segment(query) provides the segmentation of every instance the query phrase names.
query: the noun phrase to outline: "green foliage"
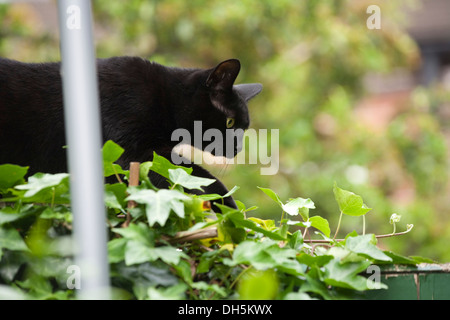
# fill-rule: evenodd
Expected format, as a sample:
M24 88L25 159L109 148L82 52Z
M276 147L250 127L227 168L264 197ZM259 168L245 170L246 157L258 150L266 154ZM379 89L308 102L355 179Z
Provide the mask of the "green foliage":
M364 85L366 74L385 75L400 69L402 74L419 70L420 50L404 29L405 7L415 1L344 1L340 0L306 1L291 0L275 1L225 1L140 0L120 1L96 0L93 5L96 34L96 51L99 57L122 55L138 55L166 65L210 68L225 59L239 58L243 65L237 82L261 82L264 86L263 92L249 104L252 127L256 129L280 128L280 170L276 176L261 176L257 165L228 166L225 175L223 168L208 168L228 185L240 185L239 197L249 203L259 203L258 219L271 221L278 213L279 206L254 186L267 186L274 190L284 199L299 194L316 202L315 214L328 220L330 224L337 223L340 217L335 214L336 202L330 188L335 180L344 188L364 192L364 200L372 206L370 231L390 232L391 228L386 222L392 212L396 212L409 221L421 227L410 241L392 239L382 245L406 255L420 253L444 262L450 260L450 252L442 243L450 242L450 196L448 145L445 134L450 128L448 114L449 91L441 86L413 87L398 113L381 127L373 128L367 118L361 116L360 101L374 96ZM0 5L0 20L2 24L0 51L2 56L25 61L55 61L59 59L58 36L52 24L46 29L41 21L32 6L22 4ZM374 4L381 8L382 26L380 30L366 29L367 7ZM343 214L341 232L350 233L361 220ZM368 118L377 119L379 108ZM354 175L354 167L364 174ZM143 173L151 169L142 165ZM118 190L108 190L117 195Z
M239 210L220 205L220 196L214 195L197 196L186 193L184 188L199 188L213 181L193 176L159 156L155 155L153 162L141 164L141 173L152 170L167 177L171 187L167 189L158 189L148 183L148 177L141 174L139 186L128 187L122 182L105 185L105 203L109 228L108 256L111 272L111 282L117 299L339 299L355 297L363 291L375 288L363 272L372 264L395 263L415 264L424 260L416 257L406 257L379 249L375 234L359 235L352 231L343 239L330 239L330 228L327 220L319 216L310 216L309 210L316 209L312 199L294 198L284 203L278 194L267 188L259 188L282 208L281 221L269 220L246 216L257 207L247 208L238 200ZM36 174L23 181L27 168L10 165L1 165L1 196L0 223L0 297L10 295L17 298L46 299L74 299L75 291L67 289L68 267L73 264L72 218L67 174ZM340 210L354 216L361 214L362 198L335 185L334 190ZM116 172L124 173L125 180L129 173L110 161L119 156L120 147L108 140L103 149L104 160ZM213 213L204 199L217 199L221 213ZM135 201L135 206L127 209L127 201ZM130 223L124 223L128 214L132 215ZM310 230L315 230L315 237L310 236ZM200 234L213 230L206 237ZM398 223L399 216L392 218Z

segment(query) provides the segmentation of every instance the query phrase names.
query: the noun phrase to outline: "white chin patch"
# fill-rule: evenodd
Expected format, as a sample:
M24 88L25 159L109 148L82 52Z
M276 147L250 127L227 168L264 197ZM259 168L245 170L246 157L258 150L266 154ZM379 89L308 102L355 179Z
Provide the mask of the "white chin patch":
M179 145L174 147L173 152L178 154L192 163L199 164L203 164L216 165L220 166L225 165L232 163L234 158L228 158L224 156L215 156L209 152L204 151L197 149L192 146L187 144Z

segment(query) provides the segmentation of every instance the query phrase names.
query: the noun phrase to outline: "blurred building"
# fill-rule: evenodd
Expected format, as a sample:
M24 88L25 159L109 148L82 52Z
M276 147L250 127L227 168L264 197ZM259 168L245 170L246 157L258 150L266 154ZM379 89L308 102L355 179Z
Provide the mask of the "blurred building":
M428 85L436 81L443 82L450 90L450 1L446 0L422 0L420 6L414 10L408 10L408 32L417 43L420 48L422 57L422 66L420 76L420 83Z
M418 86L430 87L435 84L450 91L450 0L419 0L413 8L409 6L404 9L406 14L406 30L417 45L420 51L420 67L416 70L397 69L389 74L368 74L365 79L365 86L369 94L359 105L356 111L358 116L376 130L383 130L395 116L406 108L412 91ZM438 108L439 117L445 117L441 120L450 120L450 100L449 103ZM450 132L449 134L449 147L450 145Z

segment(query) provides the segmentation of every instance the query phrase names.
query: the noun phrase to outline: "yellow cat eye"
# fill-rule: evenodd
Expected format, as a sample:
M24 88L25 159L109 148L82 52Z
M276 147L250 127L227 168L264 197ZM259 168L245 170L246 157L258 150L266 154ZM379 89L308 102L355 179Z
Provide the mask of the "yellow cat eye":
M226 126L227 128L231 128L233 127L235 123L235 119L233 118L227 118L226 122Z

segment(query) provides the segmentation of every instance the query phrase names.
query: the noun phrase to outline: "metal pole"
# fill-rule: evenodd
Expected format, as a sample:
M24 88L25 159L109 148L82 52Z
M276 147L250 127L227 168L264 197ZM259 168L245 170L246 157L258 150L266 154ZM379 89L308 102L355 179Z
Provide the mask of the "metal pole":
M76 253L75 264L79 267L81 283L78 297L82 299L109 299L109 273L107 256L106 210L104 204L103 168L101 154L101 146L102 142L95 54L92 32L92 14L90 0L58 0L61 55L62 65L62 77L64 100L66 142L68 146L68 163L70 175L71 197L71 202L74 218L73 227L76 246Z

